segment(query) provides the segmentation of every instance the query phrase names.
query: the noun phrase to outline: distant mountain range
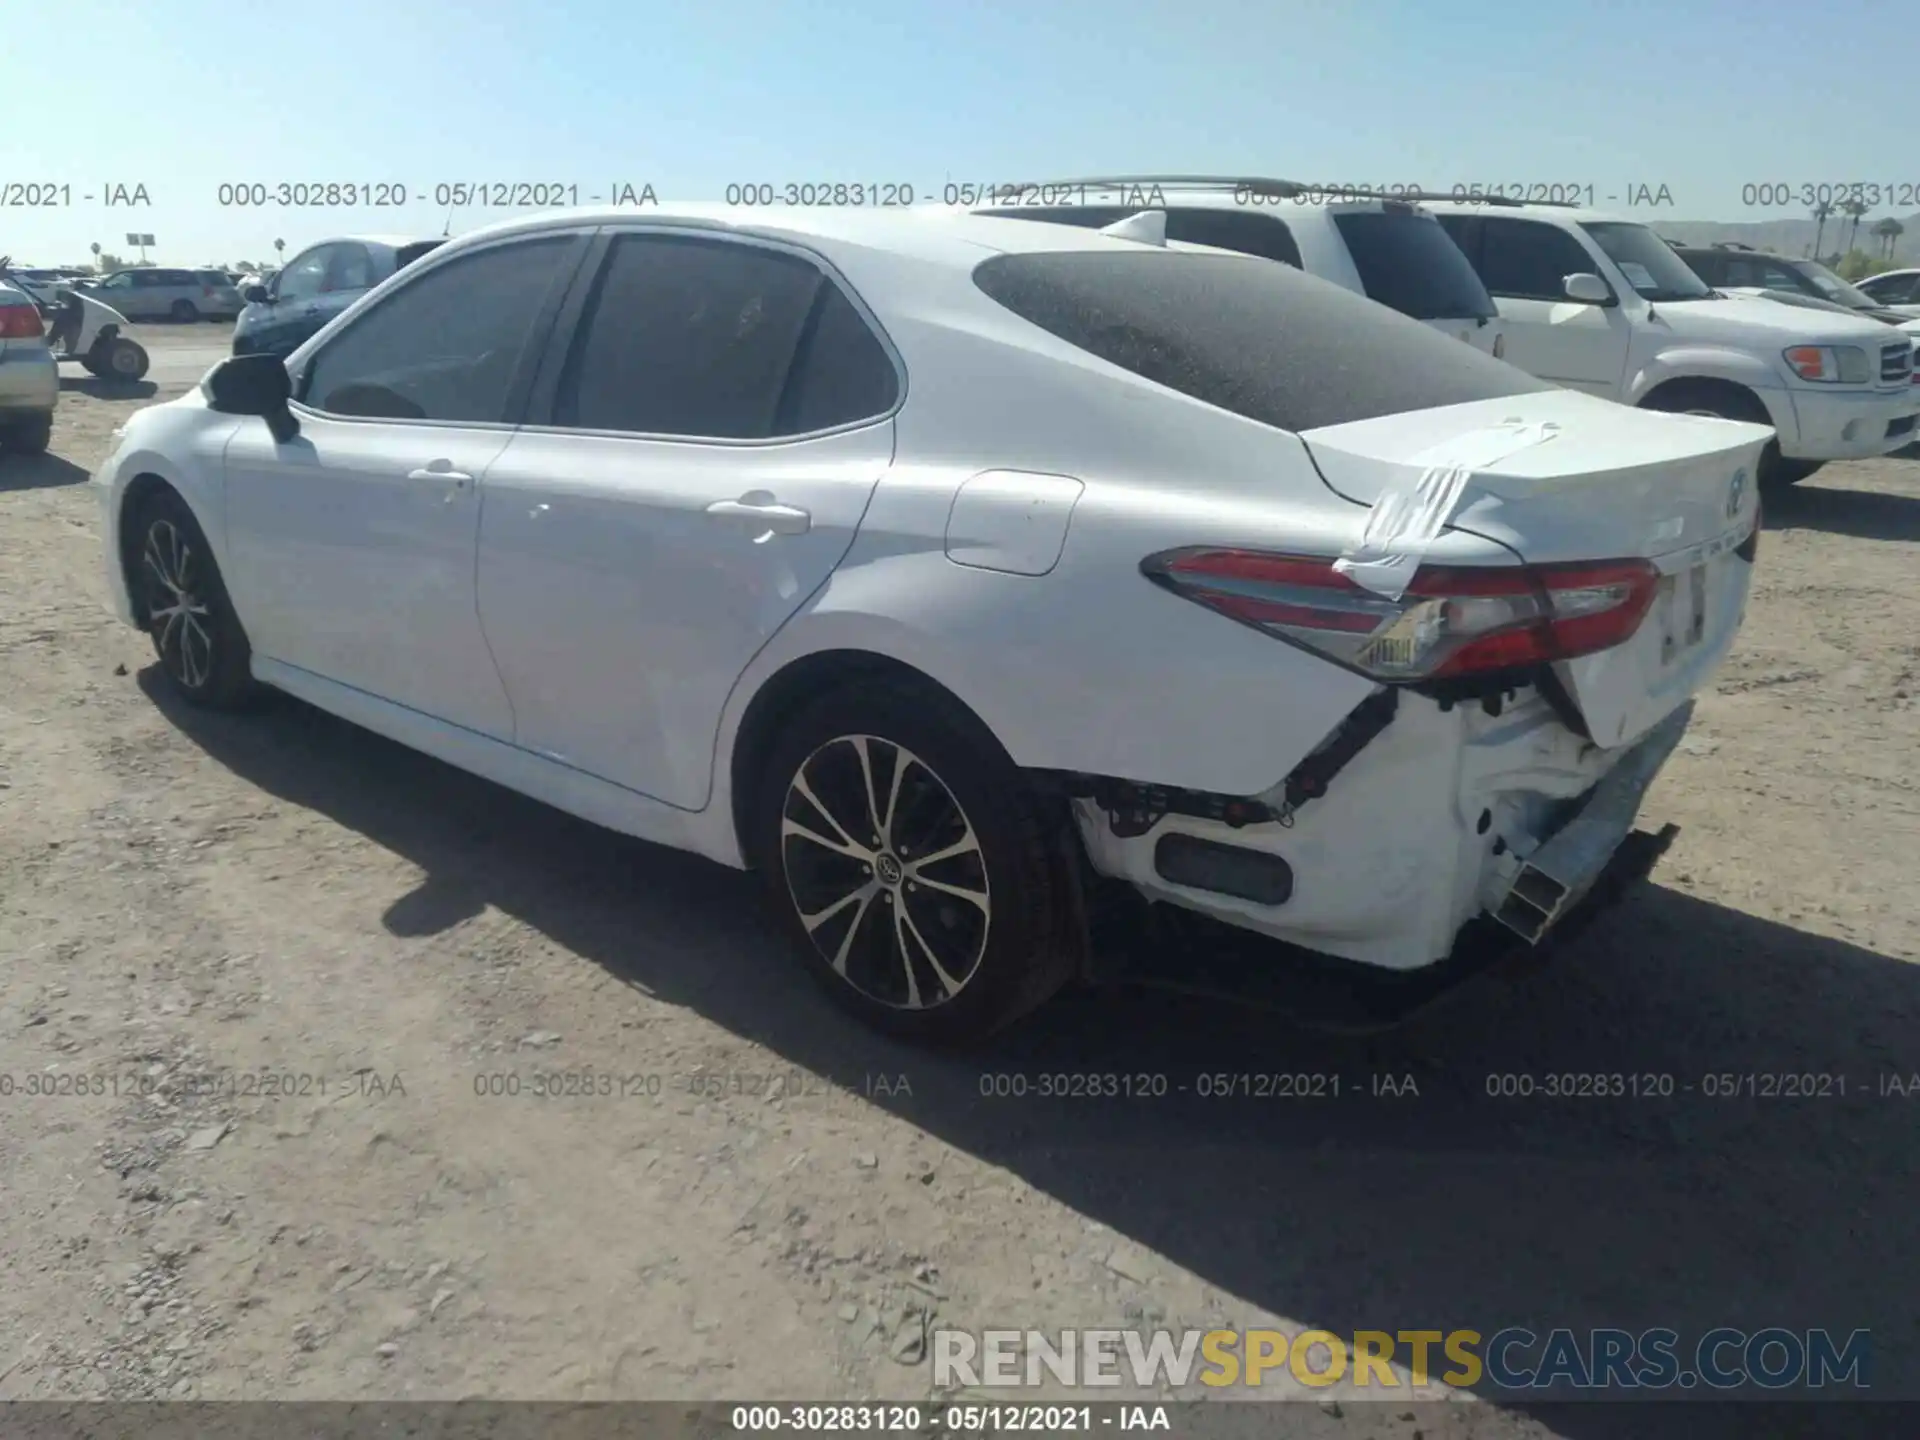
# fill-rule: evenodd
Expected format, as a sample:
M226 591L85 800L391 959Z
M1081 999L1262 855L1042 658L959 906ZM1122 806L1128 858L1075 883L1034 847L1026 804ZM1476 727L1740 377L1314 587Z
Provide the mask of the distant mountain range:
M1718 242L1733 242L1785 255L1802 256L1811 252L1817 229L1816 222L1808 218L1743 223L1647 219L1649 224L1662 236L1687 245L1708 245ZM1895 244L1894 260L1910 265L1920 264L1920 212L1895 218L1906 228ZM1844 217L1834 217L1826 223L1820 249L1829 256L1844 249L1850 222ZM1879 256L1882 241L1870 231L1883 216L1869 216L1862 220L1853 246L1871 255Z

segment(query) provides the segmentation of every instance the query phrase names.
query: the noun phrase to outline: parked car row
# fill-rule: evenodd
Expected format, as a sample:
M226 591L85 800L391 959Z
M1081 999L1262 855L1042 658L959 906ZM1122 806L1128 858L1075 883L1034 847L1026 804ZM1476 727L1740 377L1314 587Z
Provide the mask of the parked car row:
M1639 407L1711 415L1770 425L1777 433L1762 459L1758 481L1768 488L1802 479L1828 460L1886 454L1914 440L1913 347L1870 319L1839 312L1819 319L1797 306L1731 302L1646 225L1575 207L1499 200L1355 200L1327 205L1288 183L1216 177L1122 176L1064 182L1059 189L1157 190L1167 197L1165 236L1282 260L1365 293L1408 315L1440 324L1484 306L1481 345L1541 379ZM1038 221L1104 225L1126 218L1125 205L1004 208L983 212ZM1426 225L1450 235L1473 273L1471 296L1461 287L1458 260L1406 244ZM1247 196L1289 204L1247 207Z
M38 455L48 449L59 392L58 375L38 303L24 290L0 276L0 447Z
M1110 900L1158 902L1346 962L1356 975L1428 975L1479 925L1533 944L1649 865L1663 841L1633 833L1635 811L1739 629L1756 555L1762 472L1810 453L1878 453L1913 416L1908 354L1875 322L1715 295L1645 228L1561 208L1394 205L1269 207L1250 224L1195 181L1153 212L776 211L694 206L567 212L492 225L405 260L291 351L233 355L184 398L137 413L95 478L110 592L188 702L231 707L264 683L600 824L756 871L798 957L842 1005L876 1025L924 1041L972 1040L1036 1005L1089 965L1088 920ZM306 281L377 279L332 255L295 258Z

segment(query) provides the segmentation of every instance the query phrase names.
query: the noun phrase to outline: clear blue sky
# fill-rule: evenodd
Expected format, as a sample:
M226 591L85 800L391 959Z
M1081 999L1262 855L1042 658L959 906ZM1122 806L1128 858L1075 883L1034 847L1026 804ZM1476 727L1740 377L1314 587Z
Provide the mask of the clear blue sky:
M579 185L583 199L619 182L652 183L664 199L720 199L728 182L849 181L906 184L932 199L947 180L999 181L1117 169L1244 172L1348 183L1565 183L1624 205L1629 186L1667 187L1676 203L1648 217L1724 221L1805 216L1806 206L1743 207L1742 184L1860 181L1920 188L1914 78L1881 58L1912 51L1920 12L1894 0L1558 3L1553 0L1323 0L938 0L675 0L457 0L344 0L263 7L193 0L92 0L80 7L5 6L7 76L0 88L0 181L69 184L68 207L0 210L0 250L40 265L86 259L89 241L123 253L128 230L157 235L151 259L181 263L271 257L276 236L292 250L331 233L441 231L449 216L431 197L440 182L541 180ZM222 209L221 183L400 183L417 197L403 209ZM103 208L107 185L146 186L150 207ZM468 208L453 215L455 232L507 214ZM1877 206L1872 216L1920 210L1918 201Z

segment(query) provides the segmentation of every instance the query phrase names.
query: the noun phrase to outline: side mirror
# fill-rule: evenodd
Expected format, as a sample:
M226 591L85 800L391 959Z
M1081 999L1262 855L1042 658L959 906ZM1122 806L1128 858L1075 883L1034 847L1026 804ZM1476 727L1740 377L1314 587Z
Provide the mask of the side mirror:
M242 297L248 304L263 304L270 303L272 297L269 291L264 285L253 283L247 285L242 292Z
M1582 272L1566 275L1563 279L1564 291L1568 299L1579 303L1604 306L1614 304L1614 296L1606 281L1596 274Z
M263 354L231 356L211 370L203 383L211 408L221 413L265 417L275 440L284 443L299 433L298 423L290 409L292 384L282 357Z

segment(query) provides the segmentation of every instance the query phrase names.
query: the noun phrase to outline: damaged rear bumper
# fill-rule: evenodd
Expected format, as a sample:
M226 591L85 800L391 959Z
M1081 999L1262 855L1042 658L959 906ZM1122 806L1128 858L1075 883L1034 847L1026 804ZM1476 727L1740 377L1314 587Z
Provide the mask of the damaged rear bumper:
M1115 895L1095 926L1087 977L1094 984L1143 986L1269 1009L1316 1028L1360 1034L1395 1027L1481 976L1516 976L1542 967L1649 876L1676 837L1679 827L1669 824L1657 832L1630 829L1576 900L1562 907L1549 934L1529 943L1485 916L1466 925L1446 959L1414 971L1392 971L1305 951L1277 954L1274 943L1189 911L1147 903L1136 895Z
M1688 727L1694 708L1691 700L1672 713L1622 756L1585 798L1577 812L1514 867L1504 892L1487 907L1497 922L1530 944L1536 943L1590 892L1630 833L1644 797Z

